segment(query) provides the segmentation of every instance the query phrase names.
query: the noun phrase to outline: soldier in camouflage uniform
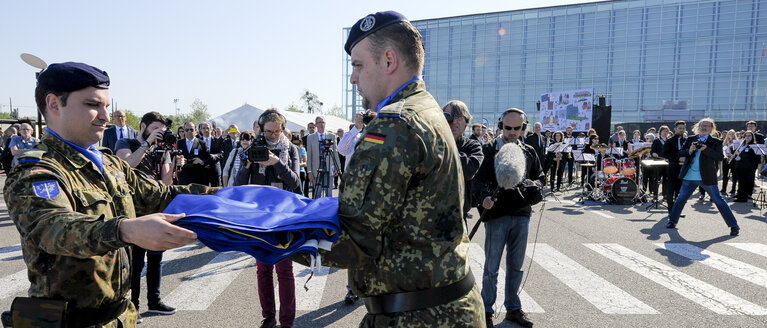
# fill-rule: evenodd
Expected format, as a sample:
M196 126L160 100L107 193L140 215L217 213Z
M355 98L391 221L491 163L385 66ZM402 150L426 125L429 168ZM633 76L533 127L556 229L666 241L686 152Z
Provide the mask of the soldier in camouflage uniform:
M45 116L48 126L40 144L19 156L19 163L10 173L6 181L4 195L10 215L21 235L21 243L31 285L29 297L68 300L70 326L134 327L138 315L130 300L130 263L127 248L131 244L154 250L169 249L193 242L196 238L194 232L169 224L182 215L148 214L160 212L178 193L214 193L216 189L199 185L179 186L166 186L129 167L127 163L112 155L108 149L91 147L100 140L108 120L107 108L109 104L108 79L106 73L94 67L79 63L53 64L40 74L35 94L38 107ZM13 326L26 326L30 321L15 322ZM96 319L111 311L114 315Z
M355 293L363 298L368 311L360 327L484 327L484 309L479 291L473 280L468 259L469 241L463 219L464 187L456 143L440 107L428 92L421 77L424 53L420 33L397 12L380 12L363 18L352 28L345 50L351 54L354 70L350 81L357 85L365 108L378 105L378 116L365 129L342 180L344 184L339 203L340 238L331 251L322 253L322 264L348 269L350 285ZM296 256L296 261L308 263L306 256ZM404 53L401 49L411 49L416 53Z

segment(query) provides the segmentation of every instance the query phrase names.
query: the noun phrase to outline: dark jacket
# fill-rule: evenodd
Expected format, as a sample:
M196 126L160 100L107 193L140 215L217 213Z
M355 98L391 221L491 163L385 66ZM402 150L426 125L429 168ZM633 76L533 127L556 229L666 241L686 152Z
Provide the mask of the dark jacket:
M246 168L247 161L242 161L240 170L239 170L234 184L239 185L255 184L258 185L269 185L272 183L282 183L284 190L292 191L297 193L301 193L299 172L300 168L300 159L299 150L297 146L290 144L288 162L285 164L278 162L271 166L266 167L263 174L259 173L260 164L252 163Z
M177 148L181 150L183 155L186 160L186 164L182 167L179 179L181 184L197 183L207 185L207 182L205 168L205 164L210 163L210 155L207 148L207 145L199 139L195 138L193 140L193 145L191 149L187 149L186 138L177 141ZM195 157L199 158L203 161L203 165L191 163Z
M673 137L669 138L666 142L664 146L663 156L669 161L669 169L674 169L678 170L680 168L679 161L679 157L680 150L689 149L689 146L683 147L686 142L685 138L674 135ZM680 137L681 139L680 143L683 145L681 149L679 147L678 149ZM671 177L676 178L676 174L672 174Z
M547 145L546 137L542 135L540 137L534 133L533 135L525 139L525 143L533 148L538 156L539 159L543 159L545 155L546 143Z
M722 144L721 140L712 136L708 136L705 145L707 146L705 150L701 151L700 159L700 170L703 185L717 185L717 171L719 162L724 159ZM699 141L699 136L688 137L685 142L682 150L679 151L679 157L687 156L685 162L680 171L678 178L682 180L693 163L695 155L688 152L693 142Z
M736 165L735 167L739 169L750 170L756 170L761 161L761 156L756 154L753 149L752 150L749 146L747 152L745 149L739 154L740 160L734 159L732 164Z
M498 185L495 174L495 156L498 151L497 146L498 140L497 137L483 146L484 159L480 168L475 177L473 189L476 197L481 203L484 198L491 195ZM530 216L532 213L532 207L528 205L516 203L508 200L515 199L518 190L510 190L502 189L499 193L494 205L486 216L486 220L494 219L503 216ZM526 161L526 178L537 182L540 187L544 185L545 177L540 160L532 147L523 143L519 143L525 153ZM480 204L480 208L484 213L484 209Z
M105 129L102 141L102 146L108 148L114 152L117 140L116 126L112 126L112 127ZM133 128L129 126L126 126L127 130L127 135L122 138L136 139L138 136L138 132Z
M482 147L479 141L461 136L455 141L458 149L459 157L464 177L465 187L464 213L468 212L472 206L477 206L478 200L472 198L471 186L471 182L481 165L484 157Z
M658 138L653 141L651 148L651 154L655 153L659 154L657 155L665 158L663 154L664 154L664 149L665 145L668 141L663 142L662 143L660 138Z

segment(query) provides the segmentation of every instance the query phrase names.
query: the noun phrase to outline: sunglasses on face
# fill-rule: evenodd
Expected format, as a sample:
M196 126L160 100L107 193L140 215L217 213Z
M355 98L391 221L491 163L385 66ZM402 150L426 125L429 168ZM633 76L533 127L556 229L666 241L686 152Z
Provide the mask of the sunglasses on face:
M193 129L184 129L184 131L188 132L192 132L195 130Z
M504 130L511 131L511 130L518 131L522 129L522 125L514 127L503 125Z

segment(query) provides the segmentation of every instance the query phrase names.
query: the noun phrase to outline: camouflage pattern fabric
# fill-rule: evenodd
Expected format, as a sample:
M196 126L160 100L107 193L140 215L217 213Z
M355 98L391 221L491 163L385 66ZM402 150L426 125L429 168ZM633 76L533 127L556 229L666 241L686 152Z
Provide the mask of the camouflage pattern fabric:
M343 190L339 198L340 238L329 253L321 251L323 265L348 268L349 282L354 292L361 297L425 290L455 283L469 274L468 250L470 245L463 219L464 182L455 140L438 104L426 90L423 80L408 84L393 100L391 104L381 109L378 116L365 128L343 177ZM453 302L432 308L389 315L366 315L361 326L463 327L468 326L484 327L484 308L475 284L475 290ZM308 264L307 256L294 256L299 263Z
M70 300L75 308L96 308L119 301L130 296L130 264L126 244L119 237L119 222L145 214L160 212L178 193L213 194L219 189L200 185L166 186L129 167L127 163L112 155L104 148L103 176L96 165L75 149L47 132L38 146L19 155L19 164L11 171L6 180L4 194L9 214L20 234L23 254L31 284L28 296ZM135 326L136 311L132 304L119 319L125 327Z

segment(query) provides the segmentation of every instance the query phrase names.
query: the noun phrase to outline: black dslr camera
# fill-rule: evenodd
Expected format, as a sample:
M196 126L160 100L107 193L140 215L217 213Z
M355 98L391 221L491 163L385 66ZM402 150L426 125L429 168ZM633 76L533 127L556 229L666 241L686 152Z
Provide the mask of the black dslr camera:
M696 141L692 143L697 149L703 148L701 147L705 146L705 143L699 140Z
M176 135L172 132L170 128L173 122L170 118L166 118L165 123L166 129L163 133L162 139L157 141L157 147L151 152L156 153L164 153L168 152L172 156L179 155L183 154L181 150L177 148L177 139Z
M366 111L363 115L362 120L363 118L363 124L367 125L377 116L372 113L373 112L368 112Z

